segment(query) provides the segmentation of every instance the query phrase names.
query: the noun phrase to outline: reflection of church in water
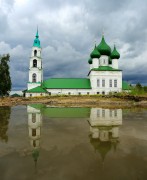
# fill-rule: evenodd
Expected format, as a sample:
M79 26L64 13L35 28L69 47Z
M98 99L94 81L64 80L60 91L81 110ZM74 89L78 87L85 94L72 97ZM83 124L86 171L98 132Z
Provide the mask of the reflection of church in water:
M37 109L33 107L29 106L27 106L28 120L29 135L31 147L32 147L32 155L36 165L39 156L40 142L41 129L42 121L42 117L40 109Z
M119 141L119 126L122 125L122 110L120 109L115 109L93 108L53 108L44 106L44 105L39 104L37 105L29 105L27 106L28 118L28 122L29 134L30 142L32 149L32 155L36 165L39 156L40 144L41 129L42 121L42 114L44 114L48 116L48 117L63 118L68 118L66 117L73 118L78 117L87 118L89 119L90 131L90 136L89 134L90 142L95 150L99 152L101 156L103 161L107 153L112 149L116 150L117 145ZM90 114L90 119L89 117Z
M96 108L92 108L91 110L89 123L90 125L90 141L93 146L95 150L99 152L101 156L103 161L106 155L112 148L115 150L119 141L119 126L122 125L122 110L120 109L110 109Z

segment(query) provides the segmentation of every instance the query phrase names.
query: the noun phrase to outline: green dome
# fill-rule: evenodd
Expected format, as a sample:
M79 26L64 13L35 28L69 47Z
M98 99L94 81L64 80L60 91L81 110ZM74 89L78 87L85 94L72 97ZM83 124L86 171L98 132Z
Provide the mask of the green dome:
M97 49L95 44L95 47L91 54L90 55L91 58L100 58L101 55Z
M119 59L120 57L120 55L116 49L115 45L114 44L114 48L111 54L111 59Z
M111 52L111 48L110 48L108 44L107 46L107 43L105 41L104 36L102 36L102 39L100 43L97 47L97 49L100 53L102 55L106 55L110 56Z
M88 61L89 64L92 64L92 59L91 57Z
M34 47L39 47L40 49L40 42L38 33L38 29L37 28L36 36L34 37L36 37L33 44Z

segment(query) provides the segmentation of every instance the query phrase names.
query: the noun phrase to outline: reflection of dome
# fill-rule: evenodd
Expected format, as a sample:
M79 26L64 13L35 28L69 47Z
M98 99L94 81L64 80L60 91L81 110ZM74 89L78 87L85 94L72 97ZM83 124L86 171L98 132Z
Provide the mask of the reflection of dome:
M108 141L102 142L98 139L94 139L90 136L92 135L88 136L90 137L90 142L94 148L96 152L97 150L99 152L101 156L103 161L104 161L106 154L110 151L112 146L111 141Z

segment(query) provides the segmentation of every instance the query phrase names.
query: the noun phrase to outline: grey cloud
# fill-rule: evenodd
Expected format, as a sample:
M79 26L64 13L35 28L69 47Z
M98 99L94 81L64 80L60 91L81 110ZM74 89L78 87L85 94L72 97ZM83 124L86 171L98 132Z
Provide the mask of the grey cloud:
M132 0L128 1L128 0L121 1L111 0L112 1L104 0L103 1L97 0L77 0L73 1L69 0L61 1L63 0L47 1L46 0L38 1L40 0L24 1L24 4L20 5L18 10L16 7L17 1L3 0L5 7L5 12L3 8L0 13L0 22L2 25L0 31L0 52L1 54L9 52L11 57L10 67L13 85L13 89L25 88L28 80L29 56L30 58L32 44L35 36L37 24L38 23L40 39L43 50L42 54L43 58L44 72L44 78L57 77L86 77L89 70L89 66L87 62L91 51L93 48L95 39L99 43L101 39L102 31L104 28L105 37L108 44L112 47L115 40L118 50L122 52L120 62L119 61L120 66L123 70L124 78L132 82L136 82L136 79L144 83L147 75L145 63L147 56L144 52L146 51L147 29L146 17L147 13L146 9L147 3L146 1ZM20 82L17 77L22 77L23 81ZM144 73L140 72L142 68ZM128 48L124 49L127 44Z

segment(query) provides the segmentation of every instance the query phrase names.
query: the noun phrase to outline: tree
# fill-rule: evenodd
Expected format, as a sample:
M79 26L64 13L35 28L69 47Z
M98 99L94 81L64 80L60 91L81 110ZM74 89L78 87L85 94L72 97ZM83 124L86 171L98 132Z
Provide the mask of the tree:
M7 142L8 141L8 137L7 133L9 121L11 112L11 107L0 107L0 140Z
M9 69L9 64L8 64L10 60L10 58L9 54L5 55L4 55L0 57L0 94L1 96L8 95L9 95L11 88L11 79Z
M136 89L140 91L141 89L142 91L142 85L138 82L136 85Z

